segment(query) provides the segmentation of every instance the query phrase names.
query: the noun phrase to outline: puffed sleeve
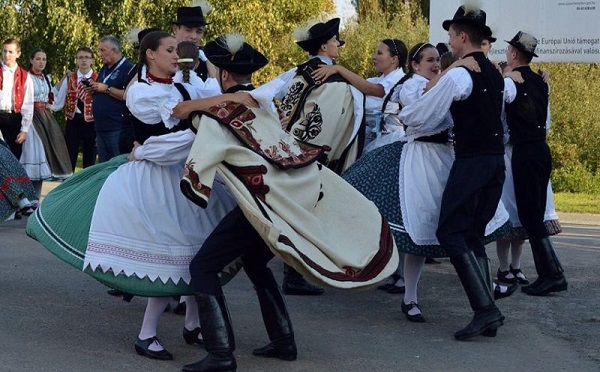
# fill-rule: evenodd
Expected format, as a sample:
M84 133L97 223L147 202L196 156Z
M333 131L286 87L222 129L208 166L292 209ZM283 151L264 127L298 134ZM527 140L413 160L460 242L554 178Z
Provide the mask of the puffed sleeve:
M195 137L192 131L188 129L187 130L170 133L158 136L152 136L147 139L144 144L136 148L134 154L136 160L142 160L149 161L162 166L181 164L185 161L187 157Z
M161 122L161 116L160 111L156 109L162 106L165 100L169 97L170 91L165 91L165 89L158 89L143 82L136 82L129 87L126 92L126 104L132 115L144 123L153 124Z

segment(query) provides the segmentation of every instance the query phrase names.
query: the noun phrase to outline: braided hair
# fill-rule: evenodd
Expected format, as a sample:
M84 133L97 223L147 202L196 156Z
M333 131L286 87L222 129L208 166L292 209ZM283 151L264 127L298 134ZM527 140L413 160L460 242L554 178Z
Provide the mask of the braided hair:
M177 53L179 57L178 63L179 69L182 73L183 77L183 82L188 83L190 82L190 71L194 70L198 62L199 56L198 46L194 43L189 41L185 41L179 43L177 47Z

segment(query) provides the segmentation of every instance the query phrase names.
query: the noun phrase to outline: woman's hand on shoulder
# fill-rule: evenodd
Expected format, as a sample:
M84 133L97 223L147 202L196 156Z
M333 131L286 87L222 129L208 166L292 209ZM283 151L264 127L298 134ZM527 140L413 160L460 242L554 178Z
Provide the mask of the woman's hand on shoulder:
M334 74L339 73L338 69L339 65L326 65L325 64L321 65L311 73L311 77L318 83L325 81L327 78Z
M479 65L477 61L472 57L468 57L460 59L459 59L453 63L450 67L450 68L462 66L474 72L481 72L480 66Z
M226 94L227 98L226 100L232 102L241 104L247 107L259 107L258 103L249 93L245 92L238 92L234 93Z
M524 80L520 72L518 71L511 71L504 73L503 77L507 77L512 79L514 82L519 83L523 83L524 81Z

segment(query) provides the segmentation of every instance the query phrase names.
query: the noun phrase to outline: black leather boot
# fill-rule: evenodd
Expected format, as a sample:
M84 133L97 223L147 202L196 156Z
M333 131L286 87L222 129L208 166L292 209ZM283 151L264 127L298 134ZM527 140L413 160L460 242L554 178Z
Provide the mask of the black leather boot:
M557 256L549 237L541 239L530 239L530 243L536 266L536 270L538 274L538 279L528 286L522 288L523 292L529 295L538 296L544 296L554 292L566 291L568 286L566 279L563 274L564 270Z
M198 293L195 295L198 305L199 313L202 330L204 345L208 355L203 359L196 363L185 365L182 369L183 372L190 372L197 371L206 372L229 371L236 371L237 367L236 361L233 352L235 349L235 343L229 313L226 304L224 296L220 295L217 296Z
M299 273L294 269L288 265L284 263L283 293L287 295L321 295L324 293L324 289L320 287L310 283Z
M455 339L460 340L465 340L484 333L492 334L498 328L503 325L504 317L495 305L488 285L477 261L472 252L468 252L460 255L452 256L450 260L456 271L463 287L466 293L472 308L475 313L471 322L464 328L454 334Z
M530 239L530 246L532 247L532 251L534 262L534 263L538 277L535 281L530 284L526 286L521 286L522 293L523 292L527 291L525 290L530 290L538 286L543 280L543 276L541 272L540 273L540 269L543 266L540 261L541 257L540 255L537 255L533 253L533 246Z
M294 334L291 322L283 296L274 278L268 288L255 288L258 296L263 319L269 338L271 342L267 345L253 350L253 355L270 358L277 358L288 361L294 361L297 357L297 350L294 338Z

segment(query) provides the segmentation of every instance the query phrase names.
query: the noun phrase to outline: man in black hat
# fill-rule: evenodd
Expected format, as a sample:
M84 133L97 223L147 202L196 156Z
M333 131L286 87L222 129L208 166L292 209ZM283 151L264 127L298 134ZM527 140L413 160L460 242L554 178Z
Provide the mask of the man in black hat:
M531 70L529 65L533 57L537 57L535 50L538 40L530 34L519 31L510 41L506 53L509 70L520 72L523 82L516 85L511 78L505 78L505 95L507 123L513 148L511 161L515 196L519 219L528 235L536 268L538 279L530 285L523 287L522 291L529 295L542 296L555 292L567 290L567 282L563 274L563 268L550 240L544 221L544 216L546 208L547 188L551 172L551 153L546 141L546 134L550 119L548 102L549 88L543 77Z
M399 116L407 126L422 127L428 125L439 125L449 108L453 118L453 136L455 159L448 178L442 200L439 223L436 235L441 245L445 247L467 295L475 316L467 327L456 332L454 336L457 340L464 340L478 335L495 336L497 328L503 325L504 317L496 306L492 297L490 269L483 241L486 224L491 220L499 203L504 179L504 152L501 116L504 83L497 69L485 56L481 48L483 39L490 37L492 32L485 23L486 15L483 10L463 5L459 7L452 20L443 21L443 28L448 31L451 51L461 58L472 56L479 65L481 72L476 72L463 68L453 68L442 77L434 88L424 95L413 105L405 107Z
M177 11L177 17L176 21L172 22L172 31L178 43L185 41L190 41L198 44L202 39L205 32L205 28L208 23L205 20L205 15L207 15L213 10L208 3L204 1L200 1L189 7L179 7ZM204 82L207 79L208 75L206 63L207 59L201 48L199 51L199 66L195 71Z
M346 43L339 39L339 18L335 18L323 23L316 23L306 30L301 28L295 32L296 43L309 54L309 60L294 69L293 78L286 87L280 110L280 118L285 129L300 140L317 145L328 145L331 149L325 162L328 167L339 174L349 167L360 155L364 138L364 130L358 130L362 123L362 106L363 96L338 74L331 75L324 81L314 80L310 73L323 64L332 65L339 56L339 47Z
M337 73L322 81L316 81L310 74L322 64L332 65L339 56L339 47L346 43L339 39L340 18L335 18L323 23L317 23L306 29L302 28L295 31L296 43L309 54L309 60L293 69L293 78L281 95L280 118L285 129L300 140L317 145L328 145L331 149L325 163L331 169L340 174L360 156L364 142L364 128L359 129L363 124L363 96ZM284 265L283 292L288 295L322 295L324 289L307 281L291 267Z
M200 315L204 344L208 354L205 358L196 363L184 366L182 371L236 371L236 362L233 352L235 348L234 336L224 296L219 281L218 274L228 264L241 256L246 273L256 289L265 326L271 342L267 346L253 350L254 355L291 361L296 359L297 351L292 327L283 296L273 275L267 264L274 257L272 252L244 215L239 207L235 207L219 224L207 239L190 265L190 271ZM230 93L253 90L251 82L252 73L266 65L268 61L263 55L241 39L239 35L227 35L208 43L204 49L209 61L217 67L217 78L224 93Z

